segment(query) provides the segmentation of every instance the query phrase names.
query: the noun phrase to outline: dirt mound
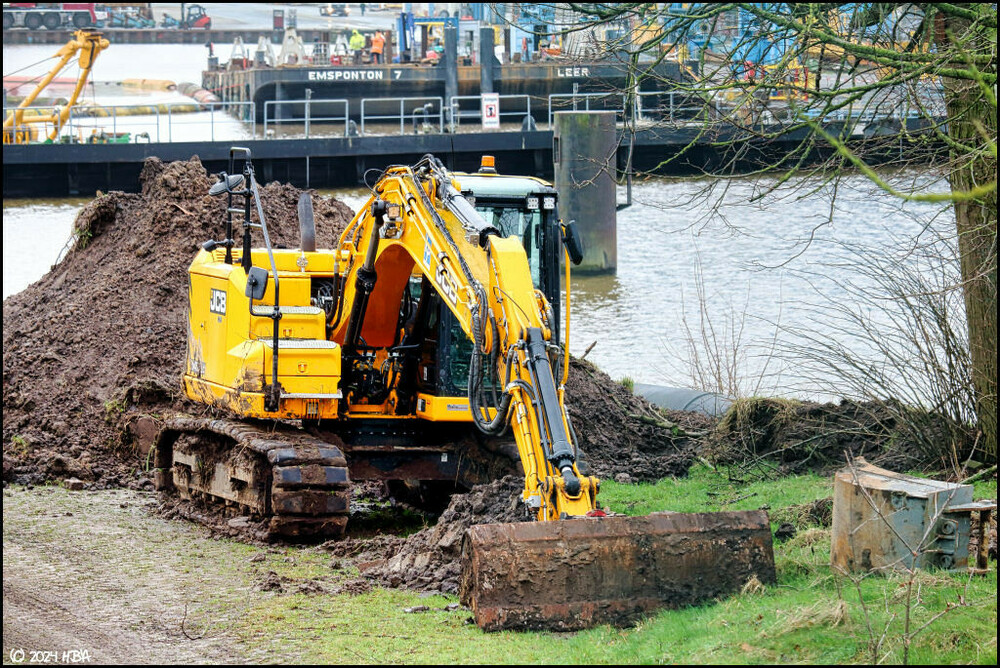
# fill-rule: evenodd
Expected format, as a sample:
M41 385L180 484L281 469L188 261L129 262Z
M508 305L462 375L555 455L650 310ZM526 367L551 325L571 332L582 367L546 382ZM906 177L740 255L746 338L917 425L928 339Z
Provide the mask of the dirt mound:
M180 401L179 382L186 343L187 268L202 241L222 237L226 200L206 195L213 181L197 158L167 164L148 158L140 176L141 194L112 193L101 195L83 208L74 224L75 246L47 275L24 291L5 300L3 336L4 481L36 482L54 477L76 476L94 486L136 484L136 452L114 452L130 414L129 406L141 400L147 407ZM261 189L261 200L274 244L298 245L297 201L300 190L274 182ZM353 214L347 206L333 199L314 195L317 242L321 247L331 247Z
M459 560L463 535L466 529L477 524L518 522L529 520L519 499L523 486L523 478L508 476L491 483L478 486L468 493L454 496L448 507L434 526L407 537L388 558L367 564L360 564L366 577L391 587L401 587L429 591L434 590L457 593L460 568Z
M699 414L676 411L664 413L611 378L592 364L574 358L571 362L570 374L566 391L566 402L571 419L593 473L600 478L611 478L624 482L653 481L669 476L685 476L694 458L699 437L712 422Z
M753 398L736 401L706 441L705 455L717 463L739 467L747 474L790 474L811 470L825 474L843 465L845 452L864 457L879 466L899 471L948 465L941 460L942 444L953 443L957 452L968 452L973 440L967 429L949 422L945 416L908 407L894 401L874 402L856 402L844 400L837 404L821 404L778 399Z

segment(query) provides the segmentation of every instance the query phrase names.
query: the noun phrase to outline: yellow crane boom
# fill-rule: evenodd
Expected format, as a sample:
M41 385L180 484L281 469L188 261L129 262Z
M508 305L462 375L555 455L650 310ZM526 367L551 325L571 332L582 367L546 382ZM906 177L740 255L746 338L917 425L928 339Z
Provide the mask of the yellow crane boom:
M60 59L56 64L38 83L35 88L4 120L3 143L26 143L37 138L37 131L30 125L37 124L47 124L52 126L47 135L50 141L55 141L59 135L87 82L97 56L110 45L109 41L100 34L81 30L75 32L73 38L63 46L54 56ZM79 58L79 74L72 94L64 106L56 108L50 113L25 117L25 110L77 54Z

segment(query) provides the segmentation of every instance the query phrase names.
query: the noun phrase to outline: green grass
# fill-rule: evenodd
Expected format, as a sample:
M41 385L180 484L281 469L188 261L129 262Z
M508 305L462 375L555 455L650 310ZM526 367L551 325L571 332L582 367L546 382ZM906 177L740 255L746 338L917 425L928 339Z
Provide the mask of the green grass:
M183 612L190 632L234 639L243 658L254 662L615 664L620 663L834 663L901 662L906 580L898 576L866 578L857 584L830 571L830 529L802 527L794 539L775 544L778 583L692 608L659 612L630 630L601 627L577 633L485 633L469 622L469 611L443 609L457 598L377 588L357 596L331 593L358 574L353 567L334 568L332 555L316 546L253 546L226 539L212 540L190 523L151 517L143 506L153 503L152 496L131 492L72 493L58 488L4 490L4 571L27 559L20 567L57 581L66 577L88 596L99 594L92 609L100 611L126 606L129 618L141 624L150 605L175 628ZM912 639L911 663L996 663L996 562L989 576L973 578L957 573L920 573L916 581L911 629L921 626L950 605L964 601ZM634 486L603 482L601 500L615 511L638 515L654 511L703 511L752 509L767 505L772 513L832 495L830 479L812 475L741 485L706 467L695 467L688 478ZM258 584L270 570L282 578L283 591L261 591ZM976 485L977 498L996 498L996 481ZM327 593L299 593L299 585L318 583ZM156 586L156 594L143 605L145 588ZM428 605L427 612L407 613L405 607ZM125 577L127 596L120 596L120 574ZM885 635L874 654L871 641Z
M792 540L775 544L778 584L697 607L658 613L630 630L601 627L578 633L486 633L467 623L469 612L441 610L456 598L379 589L357 596L278 595L258 604L245 618L240 630L240 639L259 650L270 646L283 659L308 662L406 663L816 663L889 662L901 662L906 580L898 576L866 578L857 584L830 571L830 530L816 527L803 529ZM911 608L911 630L919 627L948 606L961 600L968 604L950 611L912 639L910 663L996 663L996 574L995 570L982 579L942 572L920 574L914 590L920 597ZM768 505L773 511L832 496L832 479L811 475L741 485L706 467L695 467L688 478L635 485L602 482L602 502L617 512L636 515L665 510L689 512L756 509ZM977 497L996 498L996 482L977 486ZM431 611L410 615L404 607L428 605ZM289 571L280 560L272 568L281 575ZM885 636L874 651L873 641Z
M600 502L613 511L631 515L643 515L652 512L667 510L678 512L710 512L722 510L751 510L767 506L777 508L807 503L814 500L832 496L832 478L809 475L790 477L777 481L763 481L748 483L731 482L724 474L698 464L691 469L688 478L666 478L655 483L632 484L619 484L609 480L601 483Z

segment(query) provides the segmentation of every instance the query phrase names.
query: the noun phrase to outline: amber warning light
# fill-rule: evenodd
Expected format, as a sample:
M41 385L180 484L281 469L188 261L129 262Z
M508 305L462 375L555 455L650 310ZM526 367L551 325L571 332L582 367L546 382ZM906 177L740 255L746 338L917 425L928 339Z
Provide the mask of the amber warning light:
M481 166L478 172L485 173L496 173L495 164L495 160L494 156L490 155L483 155L481 161Z

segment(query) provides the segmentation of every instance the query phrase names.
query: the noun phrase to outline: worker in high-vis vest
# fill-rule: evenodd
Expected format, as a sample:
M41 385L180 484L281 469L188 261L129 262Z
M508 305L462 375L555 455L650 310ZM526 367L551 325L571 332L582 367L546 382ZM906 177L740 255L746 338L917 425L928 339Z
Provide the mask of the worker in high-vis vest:
M362 53L365 46L365 37L356 29L354 29L349 40L349 47L353 54L353 63L356 65L361 65Z
M381 31L377 31L372 39L370 50L373 64L378 64L382 63L382 58L385 42L385 37Z

